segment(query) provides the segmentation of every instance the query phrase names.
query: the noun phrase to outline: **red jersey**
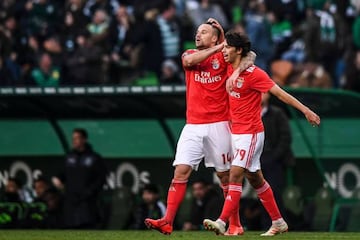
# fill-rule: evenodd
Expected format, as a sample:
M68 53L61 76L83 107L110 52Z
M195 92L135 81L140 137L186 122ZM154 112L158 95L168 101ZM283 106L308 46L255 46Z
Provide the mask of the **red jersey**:
M232 92L229 96L230 108L230 113L232 125L232 133L237 134L251 134L264 131L263 124L261 118L261 105L262 93L268 92L276 83L270 78L266 72L254 65L240 73ZM228 76L230 76L233 71L232 67L229 66Z
M223 54L219 52L210 56L199 64L189 67L184 67L186 82L186 91L187 111L186 115L187 123L194 124L210 123L229 120L229 116L228 95L226 91L226 81L228 64L224 61ZM188 50L182 55L191 54L198 50Z

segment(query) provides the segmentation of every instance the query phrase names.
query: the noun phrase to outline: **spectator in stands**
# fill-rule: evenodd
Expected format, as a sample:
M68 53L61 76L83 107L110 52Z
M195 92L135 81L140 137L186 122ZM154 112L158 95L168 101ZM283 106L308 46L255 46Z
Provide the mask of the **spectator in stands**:
M61 192L51 185L48 179L42 176L38 177L40 178L35 179L34 184L34 189L36 196L33 202L40 202L45 203L47 208L46 213L42 222L41 222L40 228L53 229L58 229L62 228L64 224L62 211L63 205L63 200ZM30 224L35 221L30 221L29 220Z
M64 67L77 49L76 39L88 26L92 34L90 41L102 49L97 63L102 67L98 72L102 79L97 74L95 84L112 83L131 84L135 78L144 76L145 71L156 72L158 79L161 74L162 64L167 58L163 48L176 49L167 44L171 38L164 36L180 32L180 53L183 41L192 39L194 27L197 21L202 22L210 16L215 17L228 29L231 20L236 20L233 25L244 19L247 24L246 30L258 52L257 65L262 65L270 59L291 61L296 69L298 63L312 63L321 64L330 75L333 87L344 86L340 81L349 62L344 59L350 45L360 46L358 26L359 5L357 0L232 0L227 1L213 0L158 0L154 1L104 0L1 0L0 5L0 52L2 65L0 70L1 78L0 84L10 86L29 85L31 81L31 73L41 52L45 51L52 55L54 64L60 67ZM128 39L128 30L125 39L122 28L116 21L108 28L108 20L118 14L121 22L127 18L137 19L129 28L132 36ZM259 35L265 36L264 24L268 16L273 19L272 36L276 47L271 47L267 37L255 37ZM68 77L66 69L61 73L62 83L78 83ZM181 57L174 53L172 60L178 61ZM172 7L167 9L166 5L175 6L175 15ZM162 26L161 30L158 23L163 17ZM275 50L275 55L271 54L270 50ZM261 54L264 49L269 52ZM122 44L123 40L129 44ZM122 47L118 47L119 41Z
M17 58L17 60L21 68L21 73L22 81L25 85L29 85L34 84L31 76L33 68L35 67L38 59L40 58L41 54L41 47L39 42L36 37L37 36L30 36L26 37L23 37L22 41L23 41L21 46L20 46Z
M269 105L270 93L264 93L262 99L262 119L266 136L264 144L263 152L260 158L263 176L268 181L272 188L275 199L282 215L286 218L282 197L282 192L286 184L286 168L295 164L294 159L295 161L291 148L291 133L288 119L285 113L279 108L270 104ZM262 230L267 229L270 224L271 226L271 221L265 209L262 210Z
M63 50L59 37L58 37L54 35L45 39L43 43L43 49L50 55L54 65L58 66L60 67L62 63L63 59Z
M125 82L124 78L129 77L129 71L134 71L134 67L136 67L136 63L133 62L133 50L131 44L133 36L135 20L128 12L126 6L120 6L118 10L110 25L109 30L109 38L110 52L109 56L110 66L109 73L110 77L110 81L114 83Z
M51 57L48 53L42 53L40 57L38 65L38 67L34 68L31 73L32 79L34 83L38 86L43 87L57 87L60 83L61 76L60 75L60 68L57 66L53 65L53 61Z
M118 0L88 0L85 5L84 9L84 13L87 17L92 18L97 10L102 9L108 14L106 15L110 15L114 14L115 15L120 5Z
M141 57L144 72L154 72L159 80L161 74L161 68L162 62L169 58L179 63L182 42L180 29L182 28L176 19L176 15L175 7L171 0L165 0L155 7L153 6L145 12L145 20L141 27L137 31L134 37L134 46L142 45Z
M38 37L42 38L46 37L55 33L59 26L58 25L61 14L61 8L59 9L55 8L57 7L52 1L46 0L42 0L34 1L28 0L25 5L25 8L27 12L28 20L27 30L29 34L40 36Z
M192 187L192 199L193 197L191 208L190 219L183 224L183 230L199 230L203 229L203 220L207 218L214 219L221 213L221 207L224 200L220 189L217 189L217 186L210 184L206 181L201 179L193 182Z
M140 22L137 22L132 45L134 49L135 48L140 49L138 54L141 61L139 64L139 69L142 73L147 71L157 73L157 76L160 76L161 68L161 64L164 58L163 55L160 30L156 22L156 19L158 15L158 9L152 6L151 5L149 9L144 9L144 20ZM146 53L144 52L146 48Z
M21 85L21 72L20 67L17 62L17 53L20 43L20 33L17 22L14 15L9 12L8 11L2 20L0 16L0 41L2 46L0 48L0 54L3 57L5 64L10 71L10 76L13 80L12 84L16 86Z
M81 34L86 27L89 21L87 17L83 14L83 6L84 0L68 0L65 6L64 22L61 37L62 47L66 50L65 53L73 53L76 48L76 37Z
M17 178L11 177L7 181L5 186L5 190L0 196L0 202L2 203L0 206L0 213L1 219L0 224L0 228L9 228L13 229L16 228L20 228L22 223L21 221L22 213L21 204L23 203L20 192L21 190L21 183Z
M192 22L194 27L200 25L208 19L211 18L217 19L224 29L228 29L230 25L226 16L220 5L211 1L212 0L192 0L187 4L188 8L187 7L187 12Z
M164 61L165 60L169 59L174 61L178 64L180 64L180 59L179 57L181 53L182 49L181 23L176 17L176 9L174 3L171 1L167 1L170 3L165 3L161 4L160 9L160 14L157 18L157 23L160 30L161 40L164 57Z
M160 195L159 188L154 184L146 184L143 188L141 194L141 201L136 208L134 214L134 218L133 223L131 227L134 229L141 230L147 229L147 228L144 223L145 218L160 218L164 216L166 207L165 207L164 203L160 200Z
M313 62L322 64L327 72L329 73L334 83L333 86L337 87L338 83L335 82L336 78L335 72L336 66L337 61L341 58L340 43L342 43L339 38L339 31L341 23L339 18L335 18L334 14L330 10L330 5L326 0L321 9L316 9L311 4L307 10L306 27L304 39L305 39L305 49L307 53L307 60Z
M14 86L16 81L12 74L10 69L7 65L3 58L0 55L0 86ZM1 42L1 38L0 40Z
M358 51L360 48L360 15L358 15L354 21L353 25L352 26L352 37L353 43Z
M260 2L264 2L269 12L273 12L277 15L281 15L293 25L299 23L304 17L304 12L303 12L306 0L285 0L287 1L281 0L257 0Z
M73 130L72 137L72 142L73 150L66 155L64 173L62 176L53 178L53 184L59 188L64 188L64 220L65 228L76 229L94 229L98 226L99 222L98 195L101 191L106 177L107 170L104 162L100 155L93 151L92 147L88 142L88 135L86 130L81 128L77 128Z
M20 196L21 187L21 183L18 179L14 177L10 177L7 181L5 186L5 190L0 199L2 203L3 202L22 202L21 195Z
M33 184L35 195L36 196L34 200L35 201L40 201L42 198L45 192L50 189L50 184L48 180L45 177L41 176L35 179Z
M326 71L322 65L316 63L306 62L308 63L301 64L297 64L293 71L293 72L287 83L287 85L291 86L292 87L299 87L320 88L331 88L332 86L332 81L329 73L327 72Z
M347 60L346 68L345 73L345 79L344 88L348 90L352 90L358 92L360 92L360 50L357 50L350 54L350 55Z
M269 22L271 23L271 26L272 40L274 44L273 56L272 56L274 60L276 59L280 59L282 54L288 49L291 43L292 31L292 25L290 21L285 18L284 17L281 13L278 13L274 11L272 11L267 14Z
M269 73L269 62L273 55L273 45L271 33L271 26L266 16L266 7L264 1L252 0L249 4L249 8L245 16L246 31L252 43L253 49L257 55L255 62L256 65L265 70Z
M163 84L177 84L179 85L184 84L184 80L181 75L179 69L178 65L173 60L167 59L169 60L164 61L162 65L162 74L160 78L160 83Z
M7 15L10 12L14 12L15 5L15 1L17 0L2 0L0 3L0 18L2 18L2 17Z
M99 9L97 10L96 10L93 17L92 18L92 22L87 25L87 29L90 34L90 38L93 44L100 46L105 52L106 48L107 41L106 39L108 35L108 31L110 20L105 10Z
M103 62L101 57L102 55L102 51L99 46L94 45L88 37L87 37L89 33L85 32L79 35L76 39L76 43L77 47L74 53L69 55L67 60L65 63L65 73L67 81L66 82L67 85L86 85L101 84L104 78L103 65L102 67Z

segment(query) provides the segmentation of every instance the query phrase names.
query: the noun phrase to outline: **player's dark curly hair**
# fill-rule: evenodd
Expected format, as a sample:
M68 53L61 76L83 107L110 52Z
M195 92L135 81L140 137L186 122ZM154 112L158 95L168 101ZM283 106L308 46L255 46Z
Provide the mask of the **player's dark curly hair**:
M249 37L245 34L234 30L230 30L225 34L225 38L228 45L236 48L237 50L242 49L241 57L242 56L246 56L251 49L251 43Z

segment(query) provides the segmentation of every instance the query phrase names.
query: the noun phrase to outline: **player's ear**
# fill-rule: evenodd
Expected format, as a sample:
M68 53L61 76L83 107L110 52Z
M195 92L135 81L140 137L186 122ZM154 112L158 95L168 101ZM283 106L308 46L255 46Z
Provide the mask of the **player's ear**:
M243 49L242 48L238 48L236 52L238 54L236 55L241 55L243 51Z
M212 37L212 42L215 42L213 43L218 44L218 37L214 35Z

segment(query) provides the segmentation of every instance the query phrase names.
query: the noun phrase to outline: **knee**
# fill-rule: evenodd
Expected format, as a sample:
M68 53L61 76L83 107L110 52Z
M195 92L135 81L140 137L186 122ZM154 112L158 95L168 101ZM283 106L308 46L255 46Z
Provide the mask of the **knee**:
M232 166L232 169L230 171L230 175L229 182L232 183L242 184L244 176L244 172L242 168L238 167L233 168Z
M262 179L256 179L252 178L254 179L248 179L249 182L252 187L256 189L261 187L264 183L264 180Z
M174 175L174 179L182 181L184 181L188 180L191 174L192 170L191 166L185 165L177 165L175 169Z
M218 178L219 178L222 185L225 185L229 183L229 171L225 171L227 172L216 172Z
M263 178L262 174L256 173L248 173L247 172L246 177L252 187L256 189L260 187L264 184L265 179Z

